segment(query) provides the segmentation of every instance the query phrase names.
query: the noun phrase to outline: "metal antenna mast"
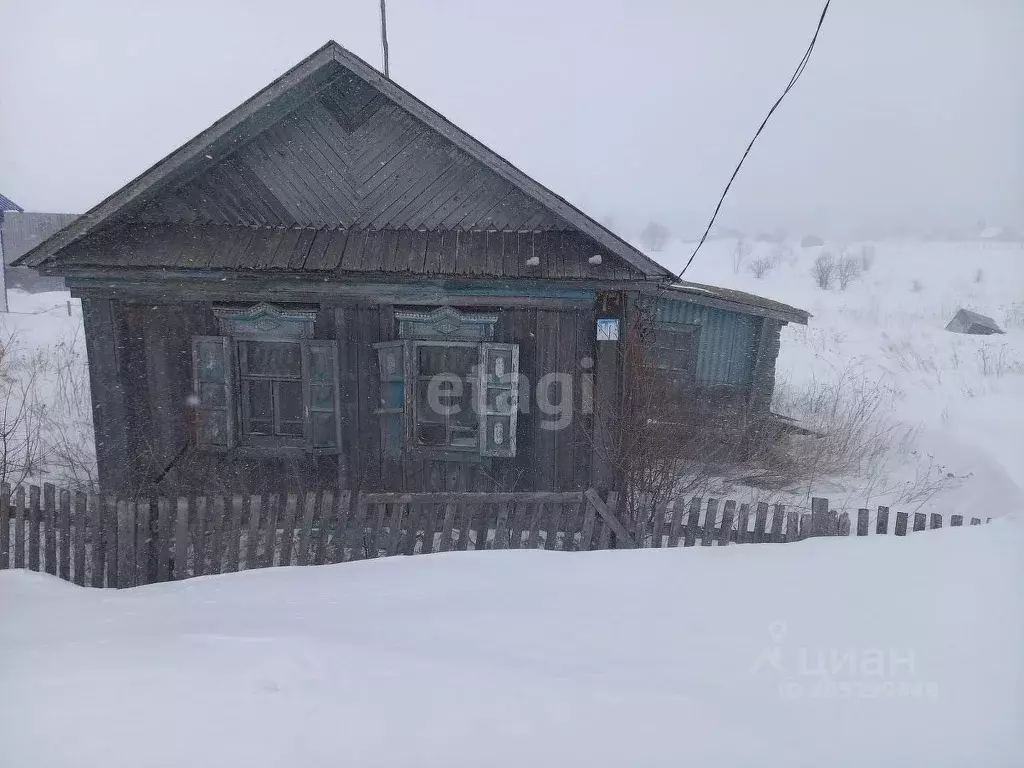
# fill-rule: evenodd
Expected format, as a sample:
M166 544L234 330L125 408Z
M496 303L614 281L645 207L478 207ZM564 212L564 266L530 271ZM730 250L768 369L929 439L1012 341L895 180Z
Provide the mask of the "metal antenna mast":
M386 0L380 0L381 35L383 54L383 72L385 77L389 78L389 60L387 34L386 9Z

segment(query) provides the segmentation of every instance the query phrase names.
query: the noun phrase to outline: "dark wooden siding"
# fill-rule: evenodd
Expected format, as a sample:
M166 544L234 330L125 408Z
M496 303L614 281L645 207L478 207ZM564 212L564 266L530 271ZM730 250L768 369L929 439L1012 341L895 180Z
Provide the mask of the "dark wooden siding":
M352 488L395 490L557 490L585 488L590 482L591 455L590 416L580 414L582 358L593 357L594 309L587 307L500 309L495 341L520 344L520 368L529 377L531 392L522 392L530 411L519 416L517 457L471 461L440 461L406 454L400 459L389 459L382 452L378 419L379 379L375 342L396 337L393 305L332 301L323 302L314 328L317 338L338 338L342 408L343 446L342 456L272 458L235 451L224 454L187 447L191 415L188 400L192 390L191 337L218 333L211 302L196 302L180 305L106 298L83 295L93 395L98 457L103 487L118 490L150 490L162 476L161 488L201 489L210 492L234 490L268 491L280 487L305 488L339 483ZM570 374L573 388L572 418L564 430L544 430L542 423L552 418L538 411L534 394L543 375L557 373Z
M203 222L266 226L331 226L385 228L546 230L566 227L560 218L357 77L347 74L326 85L319 93L200 174L147 202L133 217L146 222Z

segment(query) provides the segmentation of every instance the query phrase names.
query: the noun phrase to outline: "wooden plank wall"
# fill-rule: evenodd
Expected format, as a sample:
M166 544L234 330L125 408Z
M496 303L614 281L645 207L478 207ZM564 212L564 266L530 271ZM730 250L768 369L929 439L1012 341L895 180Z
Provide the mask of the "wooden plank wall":
M520 344L520 369L529 379L530 391L521 393L529 412L520 413L516 459L484 459L474 462L437 461L421 458L390 459L383 455L376 409L379 403L379 375L375 342L397 337L393 305L323 302L316 321L316 337L339 339L343 451L341 466L334 456L280 458L197 452L187 447L191 415L187 401L192 389L191 336L219 333L211 303L154 304L85 296L82 303L86 321L101 486L106 489L129 489L138 493L239 490L258 492L289 477L289 486L299 490L327 484L377 490L579 490L590 484L592 416L582 414L583 358L594 359L594 310L577 307L500 309L494 341ZM538 411L535 388L544 375L564 372L572 377L572 417L564 429L550 430L541 426L557 418ZM553 384L548 391L553 399L570 397Z

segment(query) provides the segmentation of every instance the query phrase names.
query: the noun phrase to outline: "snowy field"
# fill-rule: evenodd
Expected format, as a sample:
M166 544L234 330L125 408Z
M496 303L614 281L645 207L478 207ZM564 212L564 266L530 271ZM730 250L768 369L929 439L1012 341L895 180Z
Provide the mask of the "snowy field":
M793 411L791 399L828 386L844 391L852 402L860 392L878 400L878 413L891 445L883 460L861 468L857 476L818 478L810 492L849 508L890 505L899 510L986 517L1024 508L1024 311L1024 248L1021 244L896 242L827 244L814 248L746 242L749 252L736 264L736 240L708 241L687 273L685 279L740 289L792 304L813 313L808 326L789 325L784 329L778 368L776 411ZM859 255L864 244L874 253L865 270L845 288L819 289L811 273L815 258L823 251ZM960 306L990 316L1006 330L1006 335L972 336L949 333L943 329ZM649 254L670 268L681 270L694 245L673 240L662 252ZM759 258L774 263L759 280L750 271ZM807 490L797 488L790 494L797 503Z
M310 568L271 569L112 592L78 588L39 573L0 572L0 765L72 768L84 766L446 766L830 766L1018 767L1024 764L1024 673L1020 649L1024 646L1024 447L1024 251L1017 247L880 243L869 269L843 291L817 289L809 271L818 251L762 246L734 270L732 242L712 242L687 278L751 290L812 311L811 325L784 330L778 407L799 406L801 393L823 384L881 396L877 415L899 437L878 465L849 476L817 478L813 491L856 506L890 503L897 508L996 518L990 525L861 540L812 540L795 544L565 554L521 551L431 555ZM41 349L80 330L80 307L67 314L66 294L13 295L4 328ZM993 316L1007 328L1006 336L962 337L941 330L960 304ZM656 257L674 267L689 251L676 242ZM763 255L775 264L760 280L745 265Z
M582 553L511 552L451 553L316 567L269 569L117 591L88 590L29 572L0 571L0 764L41 768L160 766L174 767L463 766L704 766L1006 768L1023 766L1022 735L1021 518L1012 514L985 526L929 532L903 538L809 540L798 544Z

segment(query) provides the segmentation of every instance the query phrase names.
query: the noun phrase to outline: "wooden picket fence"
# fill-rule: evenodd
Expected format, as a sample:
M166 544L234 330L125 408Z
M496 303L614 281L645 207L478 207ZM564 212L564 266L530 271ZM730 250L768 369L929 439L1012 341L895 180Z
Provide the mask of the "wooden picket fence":
M647 511L643 523L624 524L618 516L618 494L612 490L604 499L593 489L581 492L449 493L395 493L324 490L282 494L140 498L75 494L47 486L0 486L0 569L22 568L49 573L83 586L122 587L272 566L329 564L391 555L490 549L537 549L572 551L615 548L729 545L733 543L786 542L814 536L853 534L849 513L830 510L827 499L813 499L810 513L780 505L748 505L714 499L677 500ZM889 509L880 506L876 513L857 511L855 535L889 534ZM910 515L897 511L892 534L907 535ZM928 521L923 513L913 514L912 531L924 530ZM942 515L932 514L929 528L942 527ZM952 515L950 525L963 526L963 516Z

